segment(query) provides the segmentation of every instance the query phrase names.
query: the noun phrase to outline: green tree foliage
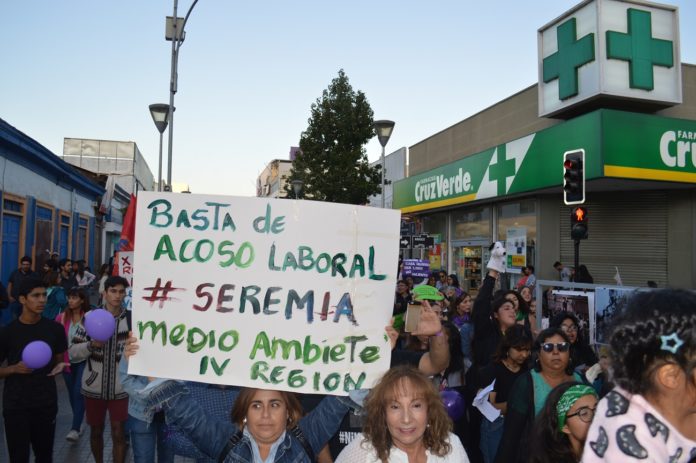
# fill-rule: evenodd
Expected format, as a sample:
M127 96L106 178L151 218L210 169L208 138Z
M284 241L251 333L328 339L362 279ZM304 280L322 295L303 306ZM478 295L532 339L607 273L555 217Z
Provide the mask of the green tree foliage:
M337 76L311 107L311 116L308 121L308 128L301 134L300 145L301 151L293 163L285 188L289 197L293 199L292 180L299 180L303 181L302 195L313 200L353 204L365 204L370 196L381 192L381 166L370 167L364 146L375 134L373 126L373 112L363 92L353 90L344 71L340 70Z

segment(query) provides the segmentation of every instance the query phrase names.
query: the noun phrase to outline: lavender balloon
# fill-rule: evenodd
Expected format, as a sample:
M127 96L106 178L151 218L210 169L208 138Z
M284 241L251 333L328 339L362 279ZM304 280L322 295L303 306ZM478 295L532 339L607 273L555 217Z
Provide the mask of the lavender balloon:
M52 353L50 346L45 341L32 341L24 347L22 354L22 361L28 368L35 369L39 369L45 367L51 361Z
M116 327L116 322L112 314L106 310L102 309L96 309L87 313L85 317L85 328L88 335L94 340L101 342L105 342L109 340L115 331Z
M465 404L463 399L459 393L453 390L444 390L440 392L441 400L446 409L449 416L453 421L460 419L464 414L465 408Z

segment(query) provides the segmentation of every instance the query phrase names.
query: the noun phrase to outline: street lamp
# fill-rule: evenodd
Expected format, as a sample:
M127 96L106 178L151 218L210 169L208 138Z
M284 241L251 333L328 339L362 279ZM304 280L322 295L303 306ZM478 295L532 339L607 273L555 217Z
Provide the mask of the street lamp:
M161 191L162 187L162 158L163 136L163 132L167 129L170 106L167 104L150 104L149 108L152 118L160 135L159 144L159 156L158 179L158 186L157 191Z
M291 183L292 187L295 197L295 199L299 199L299 195L303 187L303 181L298 179L297 180L293 180Z
M381 161L381 190L382 188L381 197L381 207L385 208L385 147L392 133L395 123L394 121L386 120L378 120L374 122L374 126L379 142L382 146Z
M178 0L174 0L173 5L173 17L166 17L166 28L165 37L167 41L172 41L171 75L170 76L170 99L169 106L174 109L174 96L177 91L178 71L178 56L179 50L185 39L185 33L184 28L189 17L198 0L194 0L184 18L177 17L177 8ZM172 157L173 137L174 119L173 121L174 110L169 112L168 160L167 175L167 184L171 186L172 168Z

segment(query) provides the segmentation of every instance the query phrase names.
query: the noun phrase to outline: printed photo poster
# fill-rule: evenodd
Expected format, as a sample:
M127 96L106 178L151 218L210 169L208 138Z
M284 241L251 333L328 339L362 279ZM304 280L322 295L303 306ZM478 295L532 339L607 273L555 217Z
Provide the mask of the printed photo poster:
M527 248L526 250L527 231L527 227L511 227L507 229L507 233L505 246L507 259L506 264L506 271L512 273L520 273L522 268L526 265Z
M595 339L598 344L608 344L608 329L612 324L614 317L618 312L627 302L637 288L598 288L595 289L595 320L596 334Z
M310 393L345 395L352 389L370 388L389 366L391 351L384 329L391 317L398 261L400 211L314 201L146 192L138 193L135 251L139 271L133 287L133 330L141 348L129 365L129 374Z
M579 321L578 333L583 339L588 340L589 344L595 344L595 320L594 316L595 304L595 294L591 292L560 290L553 290L548 300L548 305L550 313L550 319L552 319L561 312L573 312Z

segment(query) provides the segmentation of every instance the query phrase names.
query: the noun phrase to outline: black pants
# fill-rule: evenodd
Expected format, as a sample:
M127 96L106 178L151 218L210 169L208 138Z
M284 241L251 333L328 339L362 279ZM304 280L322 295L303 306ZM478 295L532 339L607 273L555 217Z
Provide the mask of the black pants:
M30 458L30 445L33 450L36 463L52 463L57 407L52 407L47 409L13 410L4 410L5 431L8 448L10 463L28 463Z

